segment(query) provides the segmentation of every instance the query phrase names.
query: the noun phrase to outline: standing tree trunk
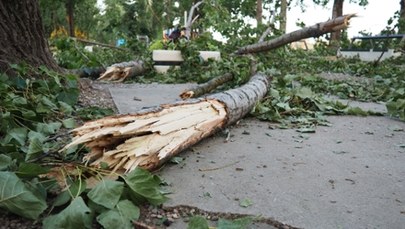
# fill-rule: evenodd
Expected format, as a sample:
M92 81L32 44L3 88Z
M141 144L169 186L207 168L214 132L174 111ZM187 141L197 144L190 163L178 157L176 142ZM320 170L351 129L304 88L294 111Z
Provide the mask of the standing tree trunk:
M261 25L262 23L262 13L263 11L262 0L257 0L256 7L256 14L257 26Z
M399 25L399 29L398 33L401 34L405 34L405 0L400 0L400 12Z
M286 33L287 17L287 0L281 0L281 4L280 19L280 31L284 34Z
M344 0L334 0L333 8L332 13L332 19L339 17L343 15L343 6ZM341 31L339 30L331 33L330 44L331 47L339 47L340 39L341 35Z
M75 37L74 22L74 0L67 0L66 5L67 18L69 27L69 36L71 37Z
M59 71L61 70L53 59L49 49L48 44L44 36L44 31L40 14L38 1L26 0L12 1L9 0L0 2L0 72L6 73L13 76L16 73L10 68L10 64L18 64L24 62L34 67L37 67L43 65L50 69Z

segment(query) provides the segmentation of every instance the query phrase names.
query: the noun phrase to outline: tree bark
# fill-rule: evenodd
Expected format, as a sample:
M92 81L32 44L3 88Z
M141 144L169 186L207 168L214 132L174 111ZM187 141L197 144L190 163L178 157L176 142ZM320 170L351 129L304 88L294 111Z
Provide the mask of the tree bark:
M399 34L405 34L405 0L400 0L400 10L399 27Z
M332 14L332 19L339 17L343 15L343 6L344 0L334 0ZM331 33L330 42L330 46L337 47L341 46L339 45L341 37L341 31L339 30L336 31Z
M263 52L280 47L291 42L311 37L318 37L326 33L327 33L347 28L350 19L356 15L354 14L346 15L320 23L318 23L312 26L308 27L283 35L271 40L258 43L239 48L236 52L236 54L249 54Z
M280 19L280 31L284 34L286 33L287 17L287 9L288 5L287 0L281 0Z
M262 16L263 18L262 13L263 11L262 0L257 0L256 5L256 16L257 26L261 25L262 23Z
M84 160L91 165L99 167L103 164L107 164L110 169L121 172L129 172L139 166L152 171L180 152L214 133L220 129L237 121L250 112L257 101L263 98L267 92L270 80L266 75L256 74L249 82L242 87L211 95L203 98L162 105L157 107L141 110L134 114L122 115L107 117L97 120L88 122L72 131L75 136L72 142L64 147L63 151L72 146L84 143L90 149L90 153L84 156Z
M10 64L19 64L23 62L32 66L37 67L43 65L53 70L60 71L61 70L54 60L49 50L48 44L44 36L44 31L41 20L38 1L26 0L13 1L9 0L0 1L0 71L12 75L16 73L10 68Z
M75 37L74 20L74 0L67 0L66 5L66 9L68 22L69 28L69 36L71 37Z

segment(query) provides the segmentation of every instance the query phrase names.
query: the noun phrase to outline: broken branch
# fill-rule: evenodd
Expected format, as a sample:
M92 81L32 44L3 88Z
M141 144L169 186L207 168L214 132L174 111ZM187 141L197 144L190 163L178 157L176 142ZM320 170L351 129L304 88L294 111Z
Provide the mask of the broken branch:
M344 15L327 21L326 22L318 23L312 26L308 27L289 33L283 35L271 40L258 43L239 48L236 52L236 54L245 54L263 52L280 47L286 44L306 38L313 37L318 37L324 34L347 28L349 24L349 20L353 17L355 17L355 14Z
M88 122L72 131L75 136L70 144L66 145L62 150L82 143L91 150L84 158L85 162L93 166L101 167L104 163L113 171L128 172L139 166L151 170L156 169L172 157L220 129L237 121L250 112L256 102L266 95L270 79L266 76L258 73L246 84L242 87L215 94L202 98L163 105L148 109L142 110L134 114L112 116Z
M212 91L220 85L221 85L232 80L234 76L230 73L226 73L226 74L220 76L212 79L205 83L196 86L190 89L188 89L181 93L180 96L183 100L191 98L199 97Z
M143 61L131 61L129 62L125 62L114 64L107 68L107 69L97 80L111 81L114 82L121 82L130 77L141 75L146 72L146 68L144 65Z

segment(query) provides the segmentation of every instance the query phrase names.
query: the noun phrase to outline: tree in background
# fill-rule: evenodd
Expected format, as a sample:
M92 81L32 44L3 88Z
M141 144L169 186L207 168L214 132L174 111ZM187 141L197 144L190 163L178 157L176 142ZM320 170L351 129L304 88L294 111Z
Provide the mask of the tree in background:
M399 16L398 25L399 29L398 33L401 34L405 34L405 0L400 0L400 7Z
M343 8L344 0L334 0L332 11L332 18L335 18L343 15ZM342 34L340 30L332 33L331 32L330 42L330 46L334 48L338 48L340 46L341 36ZM359 4L360 6L364 6L364 7L368 5L368 0L351 0L348 2Z
M97 37L97 22L96 18L100 11L96 6L97 0L75 1L77 0L40 0L40 11L46 36L50 37L52 33L60 33L71 36L88 37Z
M262 3L263 4L262 0L257 0L256 7L256 18L257 24L259 27L262 23L262 22L263 14L262 16L263 11L263 7Z
M288 5L287 0L281 0L280 7L280 31L284 34L286 33L287 17L287 9Z
M332 18L335 18L343 15L343 6L344 0L334 0L332 11ZM334 44L332 43L338 44L341 38L341 32L340 30L332 33L331 32L330 41L330 42L333 47Z

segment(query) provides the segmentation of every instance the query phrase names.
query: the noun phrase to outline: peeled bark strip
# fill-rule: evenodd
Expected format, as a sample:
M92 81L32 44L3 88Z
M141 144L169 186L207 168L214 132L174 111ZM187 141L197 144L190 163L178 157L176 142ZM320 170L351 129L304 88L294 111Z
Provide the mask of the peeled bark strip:
M151 170L155 169L180 152L212 134L218 130L237 121L250 112L256 102L264 97L267 92L269 82L269 78L261 74L256 74L248 83L241 87L212 95L208 97L168 104L140 111L134 114L112 116L88 122L72 131L75 136L70 144L66 145L62 150L82 143L91 150L84 158L85 162L97 167L106 165L114 171L129 172L139 166L143 168Z
M240 48L236 52L236 54L243 54L263 52L280 47L286 44L306 38L313 37L318 37L322 35L330 32L334 32L339 30L347 28L349 24L349 20L353 17L355 17L355 14L342 15L343 16L332 19L325 22L315 24L315 25L308 27L289 33L268 41L256 43L257 44L250 45Z
M119 63L112 65L109 67L107 69L97 80L109 81L116 82L121 82L128 78L128 77L132 77L144 74L147 70L145 66L143 61L131 61L129 62L125 62Z
M215 78L214 78L207 82L186 90L180 94L180 97L184 100L186 99L198 97L208 93L212 91L219 86L223 84L232 80L233 79L233 75L231 73L227 73L223 75Z

